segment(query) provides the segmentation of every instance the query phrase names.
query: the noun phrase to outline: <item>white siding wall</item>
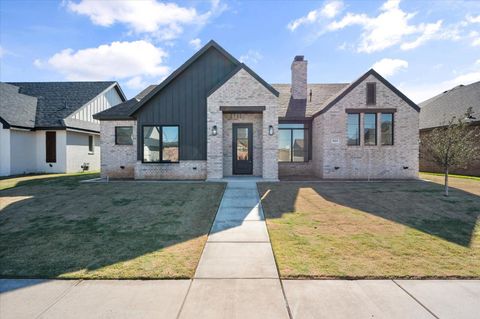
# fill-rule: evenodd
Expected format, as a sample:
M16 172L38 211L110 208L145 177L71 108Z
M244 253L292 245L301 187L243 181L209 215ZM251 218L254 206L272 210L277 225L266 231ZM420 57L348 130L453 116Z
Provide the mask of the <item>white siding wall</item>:
M36 172L36 159L35 155L36 151L36 136L35 132L12 129L10 131L10 175L25 174L29 173Z
M61 173L66 171L66 140L67 132L64 130L56 130L56 163L46 163L46 142L45 138L46 134L45 131L36 131L36 145L37 149L36 154L37 172L54 173Z
M93 115L104 110L116 105L122 102L122 100L120 96L114 87L100 95L89 103L84 106L71 116L73 118L79 120L88 121L94 123L99 123L98 120L93 119Z
M71 131L67 131L67 147L66 145L67 163L66 172L69 173L77 172L81 172L82 170L81 166L85 163L89 163L89 171L100 171L100 156L99 135L94 135L90 134ZM90 135L92 135L94 139L94 150L93 154L89 152L88 144L88 140Z
M0 176L5 176L10 175L10 129L4 129L2 124L0 124Z

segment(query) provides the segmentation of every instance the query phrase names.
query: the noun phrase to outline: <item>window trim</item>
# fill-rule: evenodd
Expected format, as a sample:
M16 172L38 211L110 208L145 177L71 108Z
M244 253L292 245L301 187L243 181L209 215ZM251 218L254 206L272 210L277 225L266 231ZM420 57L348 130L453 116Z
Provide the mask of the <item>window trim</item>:
M383 112L381 113L380 114L380 134L383 135L382 130L381 132L382 119L381 119L383 114L388 114L392 116L392 143L390 144L383 144L382 141L382 136L380 136L380 145L383 146L394 146L395 144L395 137L394 139L395 133L395 118L394 113L388 112Z
M93 155L94 153L95 146L94 139L94 135L88 135L88 153L89 155ZM90 140L91 142L91 149L90 146Z
M378 113L369 112L365 112L364 114L363 112L363 145L369 147L374 146L378 146ZM375 126L375 143L373 144L366 144L365 140L365 115L367 115L368 114L373 114L375 117L375 122L374 120Z
M142 164L156 164L163 163L176 164L180 163L180 148L181 134L180 125L176 124L164 124L160 125L152 124L144 124L146 125L142 125L142 131L141 129L142 134L141 145ZM146 127L159 127L160 134L159 143L160 148L159 149L159 155L160 160L158 161L145 161L144 152L144 128ZM178 129L178 153L179 151L178 161L167 161L163 160L163 127L177 127Z
M366 105L376 105L376 97L377 93L376 88L376 82L367 82L366 85ZM372 87L373 89L373 101L369 103L369 87Z
M115 126L115 145L123 145L127 146L129 145L133 145L133 130L133 126ZM132 142L132 143L126 144L122 143L118 143L118 138L117 129L120 128L130 128L132 132L131 134ZM143 140L142 141L143 143Z
M307 124L303 122L302 123L296 122L282 122L284 123L279 123L278 131L290 131L290 160L288 161L280 161L277 159L278 164L279 163L305 163L310 161L310 139L311 141L310 132L310 125ZM304 160L302 161L293 161L293 131L296 130L303 130L304 134L304 140L305 138L305 134L307 135L308 140L307 147L307 151L305 155L305 149L304 151ZM305 126L302 128L280 128L280 124L302 124ZM305 144L304 142L304 146L305 148Z
M357 113L353 112L351 113L347 113L347 146L352 147L361 146L362 137L361 130L361 113ZM348 131L348 116L350 115L358 115L358 131L357 129L358 135L358 143L354 144L349 144Z

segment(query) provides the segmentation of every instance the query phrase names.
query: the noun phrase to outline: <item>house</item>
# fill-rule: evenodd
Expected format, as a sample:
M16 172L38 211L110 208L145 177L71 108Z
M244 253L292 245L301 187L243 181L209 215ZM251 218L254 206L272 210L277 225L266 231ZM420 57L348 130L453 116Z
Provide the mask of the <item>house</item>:
M420 138L435 128L444 126L448 121L454 117L459 118L464 118L468 108L472 108L473 114L465 120L470 123L470 129L474 129L480 127L480 81L467 85L459 85L453 88L431 98L419 104L421 106L420 119ZM466 167L450 170L451 173L478 176L480 176L480 157ZM420 162L420 170L428 172L443 172L442 169L427 159L421 157ZM477 144L480 146L480 139Z
M14 82L8 83L0 82L0 176L33 173L66 173L100 169L100 157L99 140L100 122L92 118L93 114L111 107L127 100L117 82Z
M100 122L101 142L101 171L103 177L146 179L201 179L214 180L233 175L260 176L268 180L276 180L280 177L289 175L298 176L306 175L332 179L397 178L416 178L418 173L418 127L419 107L372 69L352 83L312 84L307 82L307 62L303 56L297 56L291 64L291 84L269 84L247 66L239 61L215 42L210 41L159 85L149 88L140 96L94 115Z

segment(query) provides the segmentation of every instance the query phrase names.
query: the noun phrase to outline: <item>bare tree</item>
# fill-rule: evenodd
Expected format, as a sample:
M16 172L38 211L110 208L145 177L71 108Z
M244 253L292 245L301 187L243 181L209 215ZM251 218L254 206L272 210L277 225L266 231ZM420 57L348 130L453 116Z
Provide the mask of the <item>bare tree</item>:
M479 157L480 149L478 141L480 134L477 128L470 125L468 119L475 119L472 114L472 108L469 107L463 118L452 117L443 127L436 128L424 135L421 139L421 156L426 159L432 161L443 169L445 177L445 196L449 195L448 180L449 170L453 168L465 167L475 159Z

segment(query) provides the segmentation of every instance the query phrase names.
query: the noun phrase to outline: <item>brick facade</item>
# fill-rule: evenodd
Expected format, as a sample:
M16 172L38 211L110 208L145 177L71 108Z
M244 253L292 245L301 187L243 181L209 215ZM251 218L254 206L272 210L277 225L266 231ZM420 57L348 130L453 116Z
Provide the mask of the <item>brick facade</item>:
M314 147L318 149L313 153L313 158L316 162L316 175L323 178L373 179L404 178L417 178L419 166L418 154L419 150L419 113L375 77L370 75L328 111L315 118L313 122L314 130ZM360 128L361 146L347 146L347 117L346 108L352 109L357 108L395 108L394 119L394 145L390 146L380 145L380 116L377 116L377 146L365 146L363 139L363 114L361 114ZM366 82L375 82L377 95L375 105L366 105Z
M277 97L245 70L242 68L218 89L207 98L207 125L208 129L207 144L207 179L216 179L223 178L224 170L228 173L229 167L225 161L228 161L228 153L224 159L224 146L231 142L231 133L223 133L232 123L236 123L236 120L229 120L224 123L224 115L220 108L222 106L236 107L247 106L266 106L261 116L262 120L261 133L262 138L260 147L257 144L257 152L254 151L254 155L261 149L261 159L257 159L261 164L254 165L254 173L257 166L257 174L261 166L261 176L266 179L278 180L278 140L277 129L278 125L277 104ZM218 135L213 135L212 130L213 126L217 126ZM269 136L269 125L273 126L274 134Z
M104 179L108 176L110 178L134 178L134 170L137 159L137 154L136 121L130 120L132 121L100 121L100 140L101 162L101 175ZM115 145L115 126L133 126L133 145Z
M195 160L189 161L184 160L177 163L142 163L141 161L137 161L135 168L135 179L152 179L175 180L204 180L206 177L206 161Z

